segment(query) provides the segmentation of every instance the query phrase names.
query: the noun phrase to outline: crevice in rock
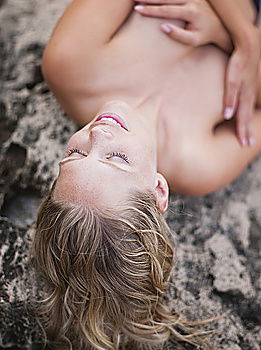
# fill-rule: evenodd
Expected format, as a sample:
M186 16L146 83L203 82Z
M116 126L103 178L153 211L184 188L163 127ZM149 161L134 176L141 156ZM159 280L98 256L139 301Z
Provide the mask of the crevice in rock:
M239 296L233 295L229 293L225 293L217 291L214 291L214 294L218 295L222 299L222 303L232 308L235 313L239 316L243 324L248 330L252 330L257 326L261 326L261 306L257 303L255 299L246 299Z
M239 335L239 340L241 349L244 350L250 350L251 348L251 347L248 341L244 338L242 337L244 336Z
M34 67L32 75L32 80L26 84L27 89L31 90L37 85L43 82L43 78L41 68L41 66L39 64Z
M24 189L20 189L12 190L13 194L12 196L5 199L1 212L1 215L7 217L12 223L14 225L21 228L25 228L29 226L34 222L41 197L39 192L32 188L28 188Z
M17 175L19 170L24 166L26 158L26 153L27 153L25 148L15 143L11 143L9 147L5 153L2 159L0 171L0 192L5 193L7 193L9 188L14 184L17 179Z
M28 349L28 333L19 331L26 325L34 329L34 331L31 335L31 341L38 341L40 337L39 335L42 333L32 316L32 314L26 305L22 302L14 302L9 304L9 312L13 312L8 315L6 310L0 308L0 320L1 338L1 342L3 347L0 347L0 350L2 349L11 350ZM13 319L17 320L14 324ZM37 348L40 349L40 347Z
M251 218L250 235L250 248L258 253L260 253L259 252L261 245L261 228L260 223L255 219L257 218L253 217Z
M0 0L0 7L4 5L6 1L7 0Z
M35 86L41 83L43 83L44 80L41 69L41 59L43 54L44 46L39 43L35 42L26 47L21 51L20 56L23 57L30 73L27 78L29 80L25 81L25 86L28 90L32 90Z
M4 82L5 81L11 81L13 76L12 73L14 71L15 63L15 59L13 43L13 33L9 32L7 36L3 29L0 28L0 63L1 61L0 68L0 81ZM1 8L1 3L0 6Z
M7 115L7 110L6 106L4 102L0 100L0 147L2 147L2 146L7 139L8 139L15 129L17 122L8 118Z

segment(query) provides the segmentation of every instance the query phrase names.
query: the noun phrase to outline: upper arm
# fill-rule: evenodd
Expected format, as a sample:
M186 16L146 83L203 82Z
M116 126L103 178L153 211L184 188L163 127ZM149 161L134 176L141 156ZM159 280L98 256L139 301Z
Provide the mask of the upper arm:
M106 44L128 16L132 8L133 4L133 0L74 0L67 8L58 22L45 50L43 58L42 67L43 73L49 86L57 95L62 94L63 89L74 83L79 79L85 79L88 67L95 59L97 52Z
M247 146L243 147L240 145L236 135L234 121L224 122L217 127L215 133L206 137L202 137L199 146L193 149L193 154L187 153L185 165L177 169L174 167L174 171L166 174L171 190L175 191L182 194L193 196L198 196L213 192L224 187L237 178L244 169L261 151L261 110L256 110L253 122L254 128L255 143L252 147Z
M129 0L74 0L67 8L57 24L53 34L49 43L53 45L59 44L61 40L68 42L82 44L90 43L95 46L106 43L117 29L124 21L128 15L133 5L133 1Z
M213 177L214 187L221 188L225 186L237 178L239 175L245 168L261 151L261 110L257 109L254 114L253 121L253 135L255 139L255 143L251 146L242 146L239 142L236 133L235 121L224 122L218 126L214 135L212 144L208 151L208 156L210 160L210 167L212 167L214 171Z

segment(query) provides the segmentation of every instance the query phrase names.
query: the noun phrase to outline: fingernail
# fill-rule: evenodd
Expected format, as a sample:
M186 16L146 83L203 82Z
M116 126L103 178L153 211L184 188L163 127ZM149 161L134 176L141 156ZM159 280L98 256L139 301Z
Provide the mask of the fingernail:
M233 108L231 107L226 107L224 113L224 118L227 120L231 119L233 116Z
M255 139L252 135L250 138L249 136L249 144L250 146L254 145L255 141Z
M140 5L137 5L133 8L138 11L140 10L144 10L144 6Z
M241 138L242 145L245 146L247 145L247 140L244 136L244 138Z
M161 27L164 32L166 33L170 33L172 30L172 28L167 24L163 24Z

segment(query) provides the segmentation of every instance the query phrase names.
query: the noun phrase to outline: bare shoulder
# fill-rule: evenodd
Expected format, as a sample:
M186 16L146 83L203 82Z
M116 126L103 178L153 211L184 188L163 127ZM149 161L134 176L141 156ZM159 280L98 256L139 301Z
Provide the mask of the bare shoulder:
M73 104L73 99L83 95L86 90L86 81L90 81L90 75L95 69L97 56L110 41L111 38L128 16L133 6L133 0L74 0L67 8L58 22L48 43L44 52L42 63L42 70L45 78L49 86L68 114L72 108L68 104L69 97Z
M214 167L210 164L208 160L211 156L208 151L204 148L200 139L194 140L192 141L187 139L187 145L178 145L174 148L176 151L169 155L164 162L160 162L158 171L163 174L167 180L171 192L176 192L180 194L191 196L199 196L214 191L216 188L215 184L213 180Z
M183 194L193 196L203 195L221 189L236 179L245 168L253 159L261 153L261 110L257 109L254 116L255 144L252 146L246 146L244 147L240 145L235 133L235 126L233 121L225 122L219 125L214 132L190 144L192 147L180 148L183 149L178 156L173 154L173 158L169 160L169 165L163 168L162 171L168 181L171 190Z

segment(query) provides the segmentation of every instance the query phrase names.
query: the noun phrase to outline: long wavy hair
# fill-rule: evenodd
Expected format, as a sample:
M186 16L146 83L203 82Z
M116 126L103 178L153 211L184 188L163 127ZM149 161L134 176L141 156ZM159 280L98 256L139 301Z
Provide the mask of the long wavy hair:
M89 349L108 350L125 349L129 343L131 349L154 349L160 347L171 337L178 341L186 341L193 344L204 346L201 336L208 332L199 332L192 327L198 322L187 322L181 319L177 312L173 312L164 304L163 297L170 279L175 257L175 248L172 242L170 230L162 215L157 209L155 196L151 193L135 193L129 200L128 205L114 211L93 209L74 204L55 201L52 197L53 189L40 205L36 225L36 231L32 247L35 262L47 281L47 297L42 301L39 313L50 340L65 339L72 349Z

